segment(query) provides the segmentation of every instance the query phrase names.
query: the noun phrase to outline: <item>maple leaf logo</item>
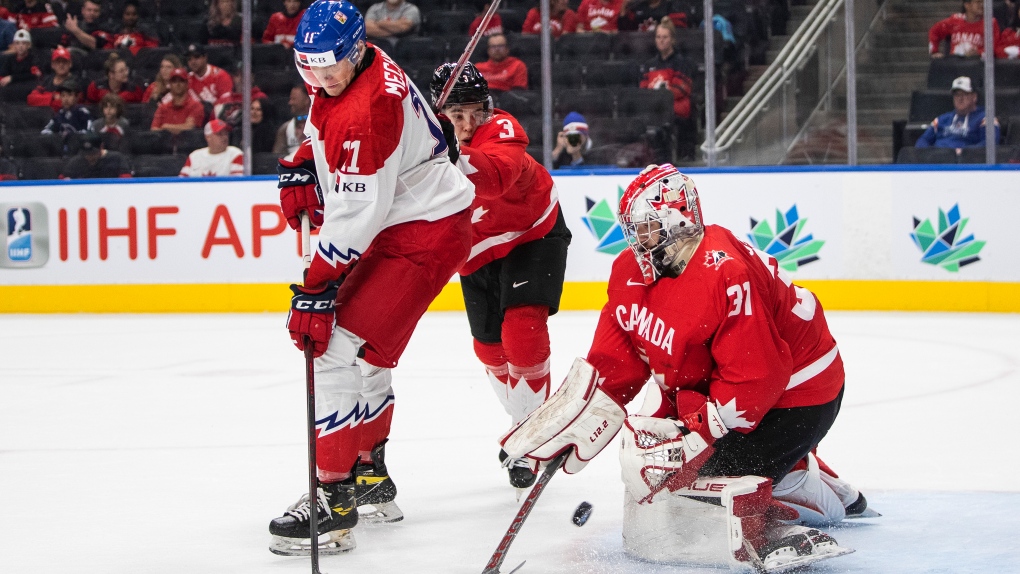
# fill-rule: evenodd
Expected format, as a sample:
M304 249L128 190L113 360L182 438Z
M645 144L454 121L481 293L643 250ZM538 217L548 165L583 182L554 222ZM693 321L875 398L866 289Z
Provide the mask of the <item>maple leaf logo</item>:
M720 250L707 251L706 255L705 266L708 267L714 267L718 269L722 263L732 258L724 251Z
M472 221L471 219L472 224L480 222L488 210L484 209L482 206L478 206L474 211L472 215Z
M728 429L745 428L752 428L753 424L741 416L747 411L737 409L736 405L735 398L731 398L725 405L721 404L716 399L716 407L720 416Z

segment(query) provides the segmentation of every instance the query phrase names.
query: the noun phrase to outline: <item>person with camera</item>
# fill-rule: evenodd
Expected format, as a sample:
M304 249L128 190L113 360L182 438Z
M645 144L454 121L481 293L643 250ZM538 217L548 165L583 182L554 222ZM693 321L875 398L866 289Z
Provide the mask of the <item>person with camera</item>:
M582 115L576 112L569 112L565 118L563 128L557 136L557 143L552 152L554 169L577 167L583 165L585 161L583 154L592 148L592 143L588 133L588 125Z

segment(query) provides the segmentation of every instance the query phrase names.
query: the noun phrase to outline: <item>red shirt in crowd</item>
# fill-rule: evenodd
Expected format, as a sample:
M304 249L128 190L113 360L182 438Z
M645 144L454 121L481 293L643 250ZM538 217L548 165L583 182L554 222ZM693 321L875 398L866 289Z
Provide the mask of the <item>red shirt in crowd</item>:
M297 27L305 10L301 10L295 16L291 17L286 16L283 12L277 12L272 14L262 37L262 43L268 44L275 43L280 44L289 49L293 47Z
M950 46L948 54L962 56L967 55L971 50L975 50L978 54L983 54L984 46L984 19L968 23L962 13L958 13L934 24L929 31L929 52L933 54L938 53L942 40L949 38ZM999 34L998 22L993 19L993 38L998 38Z
M209 63L205 75L200 76L193 72L189 72L189 89L199 100L213 104L223 95L229 93L233 90L233 80L227 72Z
M483 33L483 36L489 36L495 34L503 34L504 30L502 24L501 17L497 14L493 14L486 29ZM469 26L469 36L473 37L481 23L483 16L476 16Z
M92 103L98 103L104 96L112 91L108 82L104 80L100 82L91 82L86 91L86 101ZM115 93L128 103L134 103L141 102L143 97L144 91L141 87L129 82L122 85L120 90Z
M475 66L487 81L490 89L500 91L508 91L512 89L528 89L527 67L520 59L510 56L499 62L489 60L479 63Z
M579 21L578 14L572 10L568 9L558 16L550 16L549 24L550 28L550 33L553 38L557 38L563 34L576 32ZM539 34L541 31L541 13L539 8L531 8L528 13L522 28L522 34Z
M151 126L152 129L159 129L165 124L182 124L190 117L193 119L194 125L197 129L203 125L205 116L205 111L202 103L193 97L190 96L185 98L183 103L179 106L175 105L172 100L170 102L162 103L157 107Z
M585 31L618 31L618 20L624 0L582 0L577 13Z

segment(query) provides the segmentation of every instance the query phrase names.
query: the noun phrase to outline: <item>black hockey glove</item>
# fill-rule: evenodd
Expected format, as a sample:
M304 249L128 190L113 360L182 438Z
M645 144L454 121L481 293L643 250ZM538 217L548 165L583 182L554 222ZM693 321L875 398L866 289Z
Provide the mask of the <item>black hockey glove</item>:
M437 117L439 121L445 138L448 145L448 152L451 162L456 165L460 154L460 148L454 125L446 115L438 112Z

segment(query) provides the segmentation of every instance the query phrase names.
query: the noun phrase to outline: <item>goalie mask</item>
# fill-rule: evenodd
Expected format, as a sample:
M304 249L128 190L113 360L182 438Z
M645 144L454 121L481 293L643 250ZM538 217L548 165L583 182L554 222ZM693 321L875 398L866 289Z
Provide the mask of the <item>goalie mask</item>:
M650 285L661 277L677 277L686 267L704 235L704 228L697 191L693 181L670 164L647 167L628 187L621 198L618 216L627 241L637 260L646 284Z
M476 121L477 125L485 124L491 118L493 107L492 99L489 93L488 82L471 62L467 62L456 80L444 105L444 110L459 104L468 104L479 103L483 104ZM435 69L429 86L432 103L434 108L442 94L444 86L457 66L455 62L449 62L441 65Z

